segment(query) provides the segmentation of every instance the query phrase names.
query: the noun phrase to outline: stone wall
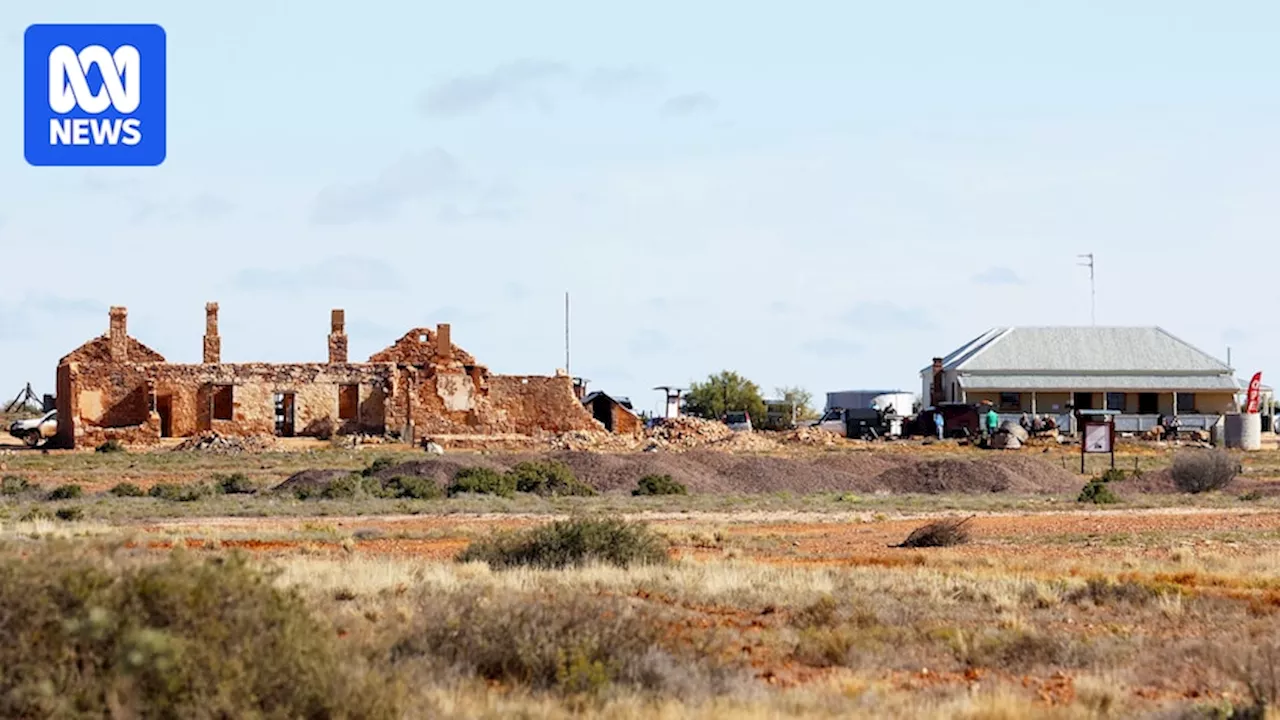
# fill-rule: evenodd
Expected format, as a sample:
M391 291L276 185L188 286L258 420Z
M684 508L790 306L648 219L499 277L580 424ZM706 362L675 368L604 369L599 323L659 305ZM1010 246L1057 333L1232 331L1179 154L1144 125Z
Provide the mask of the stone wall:
M601 430L602 426L581 403L574 392L572 379L566 375L548 376L517 376L496 375L488 377L489 399L495 412L493 431L530 434L539 430L559 433L577 430Z

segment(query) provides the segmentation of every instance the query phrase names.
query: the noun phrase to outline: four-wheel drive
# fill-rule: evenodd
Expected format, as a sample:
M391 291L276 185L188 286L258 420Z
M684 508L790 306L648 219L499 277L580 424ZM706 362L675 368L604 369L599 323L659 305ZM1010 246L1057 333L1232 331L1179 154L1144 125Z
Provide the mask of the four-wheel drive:
M57 431L57 413L55 409L38 418L14 421L9 428L9 435L22 440L30 447L35 447L42 442L55 436Z

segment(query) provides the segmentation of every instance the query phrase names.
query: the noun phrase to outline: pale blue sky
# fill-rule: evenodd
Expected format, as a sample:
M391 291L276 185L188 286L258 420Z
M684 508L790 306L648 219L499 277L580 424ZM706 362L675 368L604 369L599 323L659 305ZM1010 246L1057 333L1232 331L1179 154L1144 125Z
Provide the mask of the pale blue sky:
M13 99L0 122L7 149L0 157L0 393L16 392L26 380L51 393L57 357L105 330L107 305L128 305L132 333L174 361L199 361L204 302L220 302L224 360L323 360L329 308L346 307L353 358L363 359L417 325L452 322L454 340L500 373L549 373L563 364L563 292L573 294L573 372L650 410L661 406L652 385L683 383L726 367L744 373L767 389L796 383L814 391L894 385L918 391L917 369L992 325L1089 323L1087 274L1074 255L1096 252L1100 324L1157 324L1221 357L1230 343L1239 373L1280 372L1273 276L1280 201L1279 4L1260 2L833 2L471 2L38 2L7 0L0 12L0 96ZM149 169L30 168L22 160L21 33L31 22L158 22L168 32L168 160Z

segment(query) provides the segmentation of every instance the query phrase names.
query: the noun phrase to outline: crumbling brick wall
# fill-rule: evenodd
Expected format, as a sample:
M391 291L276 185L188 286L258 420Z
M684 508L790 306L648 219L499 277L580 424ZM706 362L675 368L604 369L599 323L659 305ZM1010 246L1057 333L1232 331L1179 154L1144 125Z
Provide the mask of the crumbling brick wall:
M435 330L424 328L416 328L411 330L390 346L370 357L369 363L394 363L403 365L426 366L441 364L441 359L468 366L478 365L476 358L455 345L449 340L449 352L441 353L438 338L439 331L449 326L441 325Z
M591 415L574 394L572 379L566 375L552 376L513 376L496 375L488 377L489 399L494 412L493 424L510 429L502 431L530 434L540 431L565 432L576 430L599 430L603 428Z
M91 447L111 438L133 443L153 442L159 438L158 417L152 412L151 401L153 384L147 370L151 365L84 363L71 362L58 366L58 444L67 447Z

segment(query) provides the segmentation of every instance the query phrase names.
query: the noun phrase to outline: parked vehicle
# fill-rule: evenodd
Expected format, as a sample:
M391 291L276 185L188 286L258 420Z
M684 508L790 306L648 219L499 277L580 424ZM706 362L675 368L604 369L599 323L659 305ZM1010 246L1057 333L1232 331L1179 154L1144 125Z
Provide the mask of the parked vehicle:
M726 412L725 421L726 425L732 430L739 432L750 432L752 429L751 420L748 412L742 411Z
M57 411L53 410L38 418L14 421L9 428L9 435L22 440L30 447L36 447L42 442L55 436L57 432Z
M944 436L950 438L974 437L980 434L981 417L977 406L965 403L943 403L923 410L917 415L910 431L912 435L931 437L936 436L936 427L934 423L934 412L942 412L944 420Z
M836 408L827 411L813 426L846 438L872 440L889 436L891 428L885 413L874 408Z

